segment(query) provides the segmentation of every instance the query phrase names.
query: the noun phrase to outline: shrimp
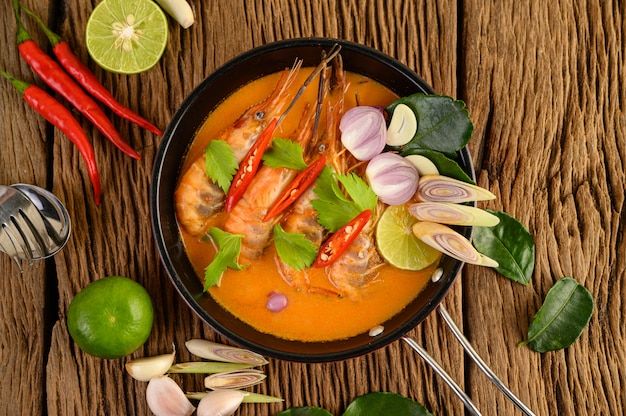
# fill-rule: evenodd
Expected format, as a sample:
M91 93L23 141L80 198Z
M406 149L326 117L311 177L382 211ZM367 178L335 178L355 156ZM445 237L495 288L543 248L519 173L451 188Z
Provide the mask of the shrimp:
M205 158L201 155L190 167L181 178L174 196L178 222L186 231L195 236L203 235L210 226L213 215L221 209L224 203L225 195L223 191L207 177L204 167ZM285 70L278 81L274 90L265 100L249 108L228 128L219 135L219 139L226 141L233 150L237 163L242 160L266 126L268 121L278 116L290 101L294 94L290 90L302 64L302 60L297 60L289 71Z
M314 158L316 154L325 153L331 156L330 160L335 170L342 171L345 167L340 159L334 156L337 152L339 138L337 134L340 116L343 110L343 97L347 88L343 71L340 54L333 62L331 85L328 99L325 103L326 110L326 127L321 139L316 137L311 148L312 152L308 155L308 159ZM295 202L288 215L283 218L282 225L287 232L304 234L315 246L319 247L325 238L325 228L318 223L317 214L311 203L316 197L312 186ZM307 270L296 270L283 263L277 255L275 261L279 272L285 282L299 290L305 290L309 292L338 296L337 292L324 288L311 286Z
M292 169L263 166L256 175L241 199L229 214L224 225L224 229L231 233L244 235L241 248L241 255L245 258L250 260L259 259L269 242L275 221L262 221L265 215L274 202L281 194L295 176L297 172ZM303 112L303 116L295 133L294 141L298 143L306 150L313 134L313 128L315 116L315 107L307 105Z

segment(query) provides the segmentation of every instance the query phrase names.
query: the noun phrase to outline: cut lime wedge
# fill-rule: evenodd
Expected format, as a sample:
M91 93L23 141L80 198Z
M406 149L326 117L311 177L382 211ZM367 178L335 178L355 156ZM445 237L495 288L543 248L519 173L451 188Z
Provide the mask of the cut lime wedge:
M386 261L396 268L407 270L420 270L425 268L439 259L440 253L422 242L413 234L412 226L419 221L411 215L405 206L389 206L382 215L377 225L376 232L376 239L378 248L380 253Z
M160 7L151 0L103 0L93 11L86 26L86 41L88 50L93 59L103 68L113 72L128 74L143 72L154 66L159 60L163 53L167 42L168 34L167 19Z

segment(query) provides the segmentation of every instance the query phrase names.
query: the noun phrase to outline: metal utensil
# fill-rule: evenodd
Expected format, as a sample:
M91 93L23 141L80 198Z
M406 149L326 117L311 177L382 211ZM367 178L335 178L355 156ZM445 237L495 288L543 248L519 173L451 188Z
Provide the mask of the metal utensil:
M477 364L479 368L498 389L503 392L508 399L526 416L535 416L533 412L502 382L485 362L481 358L455 323L444 307L440 304L437 309L439 313L456 338L473 361ZM464 404L469 414L473 416L480 416L481 413L469 397L444 369L414 340L406 336L401 339L406 343L423 358L426 362L448 385L461 400Z
M13 258L20 266L20 260L26 260L30 263L53 256L61 250L69 239L71 224L67 210L61 202L53 194L37 186L24 184L18 184L10 186L0 186L0 251L4 252Z

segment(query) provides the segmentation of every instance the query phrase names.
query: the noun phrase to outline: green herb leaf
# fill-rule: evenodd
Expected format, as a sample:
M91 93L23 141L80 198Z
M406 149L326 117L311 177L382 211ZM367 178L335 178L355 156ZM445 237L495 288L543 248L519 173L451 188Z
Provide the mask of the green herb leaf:
M295 270L301 270L311 265L316 257L318 247L303 234L286 232L279 224L275 224L273 231L275 247L278 255L283 262Z
M475 227L473 237L474 246L479 252L497 261L500 265L495 269L501 274L510 279L525 285L530 283L534 269L535 257L535 245L532 237L526 228L514 218L503 212L486 210L500 219L500 223L493 227Z
M410 399L404 397L398 394L385 392L377 392L364 395L357 398L350 404L342 416L377 416L381 415L390 416L432 416L432 414L422 405Z
M400 148L403 153L413 149L429 149L445 153L452 154L466 145L474 129L464 102L444 96L417 94L400 98L387 107L387 111L392 115L396 105L403 103L413 110L418 121L418 128L412 140Z
M361 212L367 209L374 210L378 201L377 196L374 192L362 178L353 173L345 175L338 175L337 178Z
M589 291L570 277L565 277L558 281L548 292L543 304L532 320L528 330L528 340L523 343L535 351L540 352L554 351L570 346L580 335L589 322L593 309L593 298Z
M318 407L298 407L296 408L291 408L281 412L275 416L332 416L332 414L326 410Z
M226 193L229 189L232 180L238 168L238 164L233 151L229 145L224 140L211 140L208 144L205 151L205 174Z
M210 229L209 234L218 248L217 253L209 265L205 268L205 282L204 287L205 291L214 286L219 286L223 273L229 268L235 270L241 270L246 267L238 263L243 236L229 233L215 227Z
M465 171L461 167L458 163L439 152L431 150L413 148L402 152L402 156L419 155L426 157L435 165L440 175L456 179L467 183L476 184Z
M362 179L355 175L336 175L331 168L325 167L317 181L314 189L317 199L312 200L312 205L317 212L318 216L318 222L327 229L333 233L342 227L364 210L376 208L377 198L369 186ZM339 186L340 180L346 190L353 200L348 199L341 190Z
M264 154L263 159L264 163L269 166L275 168L282 167L297 170L301 170L307 167L303 157L303 150L301 145L288 139L277 138L273 140L271 148Z

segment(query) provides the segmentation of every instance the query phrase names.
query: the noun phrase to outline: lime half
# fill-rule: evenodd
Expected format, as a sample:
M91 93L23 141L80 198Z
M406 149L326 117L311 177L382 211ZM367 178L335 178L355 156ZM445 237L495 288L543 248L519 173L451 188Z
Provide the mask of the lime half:
M86 41L88 50L92 58L102 67L110 71L127 74L132 74L146 71L158 62L164 51L167 42L168 34L167 19L160 7L151 0L103 0L93 11L86 26Z
M124 277L113 276L101 279L91 283L78 293L69 305L67 315L67 324L69 332L73 339L80 348L87 353L102 358L118 358L130 354L144 344L151 332L153 321L153 307L150 297L144 288L134 281Z
M408 211L405 206L389 206L382 215L377 225L376 232L377 245L380 253L388 263L395 267L406 270L420 270L425 268L435 262L440 257L440 253L434 249L420 241L412 232L412 227L418 220L413 217Z

